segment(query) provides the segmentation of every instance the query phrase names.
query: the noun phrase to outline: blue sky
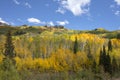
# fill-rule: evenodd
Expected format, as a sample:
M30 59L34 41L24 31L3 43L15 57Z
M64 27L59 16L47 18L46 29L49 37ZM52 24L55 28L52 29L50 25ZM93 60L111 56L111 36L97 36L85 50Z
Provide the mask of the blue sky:
M66 27L66 28L80 30L91 30L97 28L102 28L100 27L110 30L116 30L120 29L120 0L1 0L0 3L0 22L11 24L15 26L26 24L29 25L53 25L51 26L58 25L62 25Z

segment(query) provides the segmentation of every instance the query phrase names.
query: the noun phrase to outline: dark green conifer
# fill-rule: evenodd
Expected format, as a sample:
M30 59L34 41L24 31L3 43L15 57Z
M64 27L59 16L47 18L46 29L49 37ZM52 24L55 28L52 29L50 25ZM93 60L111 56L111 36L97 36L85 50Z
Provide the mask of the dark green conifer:
M100 51L100 55L99 60L99 65L102 65L103 61L102 63L102 57L103 53L101 49Z
M116 73L118 69L118 65L116 60L114 56L113 58L112 63L112 70L113 74L115 71Z
M10 58L14 58L15 54L14 53L14 46L12 40L12 38L11 31L7 31L9 32L6 34L6 36L5 49L5 53L4 54L5 56Z
M110 73L111 75L112 71L111 60L109 53L107 55L106 52L105 46L103 46L103 51L100 51L100 52L99 65L103 67L104 71Z
M77 36L75 39L73 51L75 55L78 51L78 45Z
M106 55L106 61L105 68L106 72L110 73L111 74L112 74L112 70L111 59L109 53Z
M108 42L108 51L112 51L112 43L110 39Z
M97 64L95 60L93 60L92 69L93 72L96 73L96 70Z

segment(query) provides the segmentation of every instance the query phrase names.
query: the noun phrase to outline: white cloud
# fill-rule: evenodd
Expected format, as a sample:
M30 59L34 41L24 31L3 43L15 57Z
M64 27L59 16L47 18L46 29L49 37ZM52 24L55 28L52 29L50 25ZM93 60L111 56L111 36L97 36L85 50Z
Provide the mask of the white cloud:
M62 14L66 13L65 12L65 10L61 8L59 8L55 11L58 12Z
M36 18L29 18L26 20L30 23L40 24L42 22L38 19Z
M116 11L114 14L118 16L120 15L120 11Z
M29 8L33 8L32 7L28 2L23 3L25 2L21 2L21 3L17 0L13 0L13 2L17 5L25 6Z
M116 5L120 5L120 0L113 0L118 4Z
M5 21L1 18L0 17L0 22L3 23L10 25L9 24L9 23Z
M14 3L18 5L21 3L16 0L13 0Z
M54 24L51 20L49 23L48 21L48 25L53 26L54 26Z
M33 8L31 6L27 1L25 4L26 7L31 8Z
M48 21L42 21L36 18L28 18L27 20L29 23L40 24L51 26L55 26L56 24L59 25L63 26L69 24L69 21L66 20L62 21L55 21L57 22L50 21L46 22ZM17 19L20 20L21 22L21 19Z
M60 12L65 10L68 10L71 11L75 16L78 16L87 13L89 11L89 8L88 8L89 4L90 4L91 0L57 0L60 3L60 7L58 8L57 12ZM56 0L55 0L56 1ZM63 13L63 12L62 13Z
M62 25L63 26L67 24L68 24L70 23L66 20L64 21L59 21L55 22L59 25Z

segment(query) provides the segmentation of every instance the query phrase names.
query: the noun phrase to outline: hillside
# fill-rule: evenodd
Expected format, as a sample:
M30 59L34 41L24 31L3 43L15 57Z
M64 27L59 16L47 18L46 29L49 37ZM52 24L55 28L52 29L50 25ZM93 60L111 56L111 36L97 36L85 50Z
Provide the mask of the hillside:
M112 39L113 38L117 38L117 36L120 32L119 30L115 31L109 31L102 28L98 28L93 30L86 30L88 31L84 30L80 31L82 30L72 30L64 28L64 26L50 26L52 27L44 26L31 26L23 25L21 26L16 26L18 27L12 26L0 26L0 34L4 34L8 31L11 30L13 35L17 35L15 36L19 35L23 35L28 34L30 33L35 35L40 34L44 32L44 33L47 32L53 32L53 34L74 34L85 33L89 33L98 35L102 37Z
M120 48L120 36L119 31L109 31L101 28L92 30L91 31L71 30L67 29L62 26L56 26L51 27L43 26L30 26L25 25L21 26L14 27L10 26L1 26L0 29L0 72L0 79L2 80L6 80L4 76L9 75L11 76L7 76L7 80L60 80L73 80L78 79L78 80L82 79L87 80L107 80L112 78L115 79L119 78L120 74L120 61L119 63L120 55L119 56Z

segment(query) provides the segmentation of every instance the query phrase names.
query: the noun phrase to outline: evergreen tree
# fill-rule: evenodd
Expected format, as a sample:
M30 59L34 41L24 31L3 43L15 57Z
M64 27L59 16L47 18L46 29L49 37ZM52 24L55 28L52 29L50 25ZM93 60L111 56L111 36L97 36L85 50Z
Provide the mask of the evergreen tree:
M15 60L13 59L15 55L14 52L14 46L12 42L12 38L11 31L8 31L8 33L6 35L5 51L4 53L5 57L0 65L0 73L1 77L0 75L0 80L20 80L20 79L19 75L15 66Z
M112 62L112 71L113 73L117 71L118 69L118 65L116 60L114 56Z
M7 31L9 32L6 34L6 40L5 47L5 51L4 55L7 57L12 58L14 58L15 54L14 53L14 46L12 42L12 38L11 31Z
M112 43L110 39L108 42L108 51L112 51Z
M104 69L104 71L110 73L111 74L112 73L111 69L112 69L111 63L111 59L109 53L107 55L106 52L105 46L103 46L103 51L100 51L99 66L100 64Z
M108 73L112 74L112 70L111 59L109 53L106 55L106 64L105 68L106 72L110 72Z
M95 60L93 60L92 69L93 72L96 73L96 68L97 64Z
M104 45L103 47L103 55L105 58L106 54L106 49Z
M73 51L74 51L74 53L75 55L78 51L78 45L77 36L75 39Z
M102 56L102 64L104 68L104 70L107 62L106 61L106 51L105 46L103 46L103 50L102 53L103 51Z
M99 65L102 65L103 61L102 63L102 57L103 53L101 49L100 51L100 55L99 60Z

